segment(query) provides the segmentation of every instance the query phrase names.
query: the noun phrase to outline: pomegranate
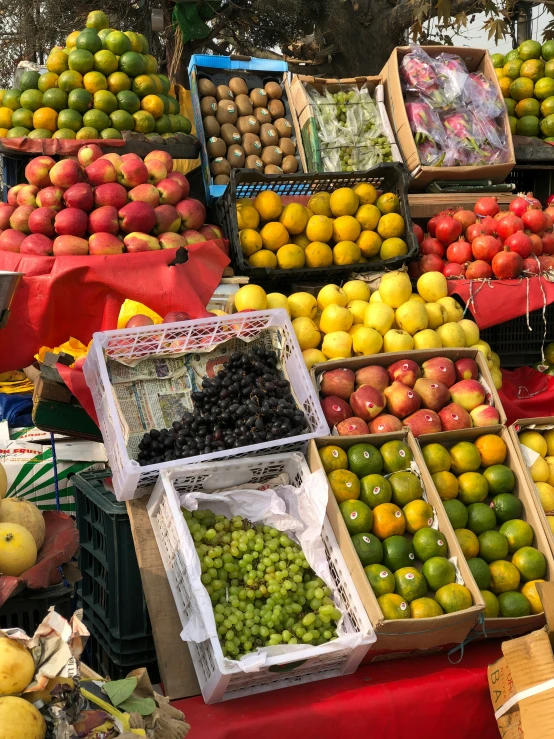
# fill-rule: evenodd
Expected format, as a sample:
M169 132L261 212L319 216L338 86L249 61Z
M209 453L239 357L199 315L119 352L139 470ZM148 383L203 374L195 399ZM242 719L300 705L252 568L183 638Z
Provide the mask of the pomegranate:
M421 245L421 244L424 239L424 233L422 227L417 224L412 224L412 229L414 234L415 234L419 244Z
M446 256L448 262L462 265L471 260L472 258L472 248L470 243L464 240L460 240L454 242L447 247Z
M414 261L409 264L408 269L408 273L411 279L418 279L421 275L421 271L420 266L418 261Z
M434 216L428 221L427 226L427 230L431 237L435 237L436 233L436 227L437 223L441 216L439 215Z
M461 277L465 277L465 270L463 265L456 263L452 262L446 264L443 273L445 277L453 277L457 278Z
M526 196L525 196L529 204L529 209L543 210L542 209L542 205L540 201L536 198L533 197L532 193L530 193Z
M548 231L543 234L541 239L543 247L542 254L547 255L554 255L554 233Z
M551 205L546 208L545 208L543 212L548 215L552 218L554 219L554 205Z
M527 210L529 206L527 199L521 196L519 196L509 203L509 210L513 213L520 218Z
M504 217L504 216L509 215L509 211L500 211L494 216L494 220L499 220Z
M538 259L540 265L541 271L546 271L550 269L554 269L554 257L550 256L539 256Z
M536 256L542 255L543 251L543 245L542 238L536 234L527 232L533 243L532 253Z
M550 231L553 229L554 225L554 221L551 213L549 213L545 211L542 212L547 220L547 222L546 231Z
M530 230L533 233L540 235L545 231L548 224L547 218L543 212L538 210L533 209L525 212L521 218L526 228Z
M499 279L513 279L519 277L523 270L523 260L519 254L510 250L508 246L505 246L504 249L495 255L492 261L492 269L495 276Z
M525 227L521 218L513 214L506 214L497 222L497 232L499 237L504 240L516 232L523 232Z
M547 206L550 206L554 204L554 194L548 197L546 201Z
M466 267L466 279L483 279L492 277L492 269L490 265L486 262L482 260L477 260L469 263Z
M434 254L442 258L445 253L445 246L436 238L431 238L427 237L429 238L424 239L420 246L419 252L422 255Z
M466 231L466 238L470 243L479 236L484 235L491 235L486 227L484 229L480 223L476 223L468 227Z
M458 239L462 232L462 224L450 216L442 216L437 222L435 231L435 235L443 244L447 246L457 239Z
M486 196L481 198L476 202L474 207L474 211L477 216L483 217L488 216L492 217L498 213L500 209L498 205L497 198L493 197Z
M530 237L521 231L517 231L508 237L505 241L505 246L509 247L510 250L520 255L523 260L530 256L533 248L533 242Z
M439 272L443 272L444 267L444 263L441 258L434 254L429 254L422 257L419 262L421 273L431 272L435 271Z
M491 262L495 255L498 254L501 249L500 241L492 236L480 236L472 241L472 252L475 259L479 260L483 260L487 262Z
M541 269L539 259L536 257L530 257L523 260L523 268L524 272L535 274L540 274Z
M456 220L461 223L464 234L469 226L475 224L477 220L477 218L473 211L467 210L460 210L455 212L452 217Z

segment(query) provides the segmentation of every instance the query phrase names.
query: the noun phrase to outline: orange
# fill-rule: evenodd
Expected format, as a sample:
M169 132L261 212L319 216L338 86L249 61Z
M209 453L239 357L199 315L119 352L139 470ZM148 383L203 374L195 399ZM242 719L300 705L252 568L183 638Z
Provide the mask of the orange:
M528 582L521 588L521 592L528 600L531 606L531 614L537 614L542 613L544 610L543 606L537 591L536 584L540 582L546 582L541 579L536 579Z
M360 482L356 475L348 470L342 469L337 469L330 472L328 476L328 480L336 500L339 504L347 500L351 500L358 499L360 494Z
M58 87L58 74L51 72L46 72L39 77L38 86L39 90L44 93L49 89Z
M11 123L13 112L10 108L4 107L0 107L0 127L8 129L11 128Z
M107 77L108 89L112 93L116 94L122 91L126 91L131 89L131 81L129 77L123 72L117 71Z
M118 106L117 99L114 94L104 89L94 93L93 100L93 107L106 113L110 114L117 110Z
M164 112L164 105L162 100L156 94L152 94L144 97L141 101L141 109L145 110L151 114L155 118L153 119L158 119Z
M278 252L279 248L290 242L289 235L284 226L278 222L270 222L263 227L260 233L262 239L263 247L274 252Z
M499 436L492 434L487 434L478 438L474 443L480 453L483 467L487 467L498 464L502 464L506 460L507 450L505 442Z
M66 48L72 49L75 48L76 44L77 37L79 36L80 31L73 31L73 32L69 34L66 38Z
M68 70L59 75L58 87L65 92L68 93L77 88L83 88L83 77L78 71Z
M46 65L49 72L55 73L59 75L65 71L69 69L69 64L68 55L61 51L52 51L48 58Z
M9 132L9 129L5 128L0 128L0 138L6 138Z
M83 85L85 89L92 94L93 94L100 90L107 90L108 84L105 75L97 71L92 71L85 74L83 78Z
M150 76L146 75L140 75L134 79L132 85L132 89L141 99L149 95L155 94L157 90L157 87L154 81Z
M385 503L378 506L373 509L373 525L372 532L380 539L385 539L391 536L404 534L406 527L406 519L401 509L393 503Z
M57 125L58 113L51 108L39 108L33 115L33 127L45 129L54 133L58 127Z
M455 534L461 549L466 559L470 559L476 557L479 552L479 541L476 535L471 531L465 528L461 528L454 531Z

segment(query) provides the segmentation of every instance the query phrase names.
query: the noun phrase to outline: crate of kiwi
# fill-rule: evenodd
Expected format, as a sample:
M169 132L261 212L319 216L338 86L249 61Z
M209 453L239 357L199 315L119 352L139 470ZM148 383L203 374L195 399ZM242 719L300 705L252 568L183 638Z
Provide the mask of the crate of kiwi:
M192 55L189 67L190 88L197 136L201 144L201 157L203 176L208 204L224 194L233 169L247 169L263 174L290 174L302 171L288 102L284 86L284 76L289 68L285 62L257 58Z

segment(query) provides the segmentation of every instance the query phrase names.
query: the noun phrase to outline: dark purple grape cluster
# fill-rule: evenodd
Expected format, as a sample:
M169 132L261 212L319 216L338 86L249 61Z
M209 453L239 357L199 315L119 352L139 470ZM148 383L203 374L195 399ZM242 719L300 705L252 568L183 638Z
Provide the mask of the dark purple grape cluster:
M290 389L290 383L277 368L277 356L275 351L256 348L244 353L236 351L213 379L205 377L202 381L202 390L192 393L194 411L185 413L180 421L175 421L169 429L154 429L144 434L139 446L138 463L143 466L281 439L302 434L308 425L304 411L298 408Z

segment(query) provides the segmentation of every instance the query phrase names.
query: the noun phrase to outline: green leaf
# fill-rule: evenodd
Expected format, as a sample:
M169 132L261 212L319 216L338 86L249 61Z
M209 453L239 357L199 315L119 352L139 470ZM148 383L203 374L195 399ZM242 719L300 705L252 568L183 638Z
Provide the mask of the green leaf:
M138 713L143 716L147 716L153 713L156 708L156 702L151 698L139 698L132 696L118 705L119 709L129 713L133 712Z
M113 705L117 707L121 705L121 703L129 699L138 683L138 679L135 677L114 681L106 682L103 687L104 691L108 696Z

